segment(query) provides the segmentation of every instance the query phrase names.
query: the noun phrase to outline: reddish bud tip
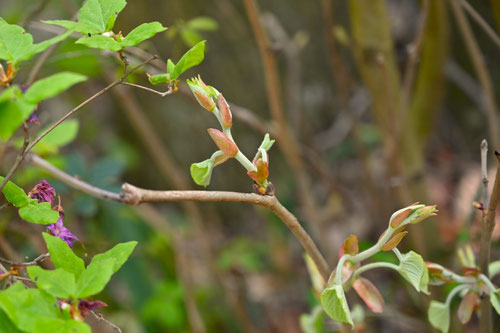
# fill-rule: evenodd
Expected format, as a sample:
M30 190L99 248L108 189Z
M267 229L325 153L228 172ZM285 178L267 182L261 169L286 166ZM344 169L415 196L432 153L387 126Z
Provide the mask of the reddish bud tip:
M217 105L221 114L222 123L224 127L231 127L232 125L232 116L230 111L229 106L223 95L219 93L217 100Z
M224 133L216 129L210 128L208 132L212 139L220 150L226 155L229 157L233 157L237 154L239 150L235 143L228 138Z
M408 208L397 215L392 219L390 225L392 228L396 228L408 217L412 210L411 208Z
M263 183L269 176L269 174L268 163L264 162L261 157L254 162L254 164L257 168L257 171L248 171L247 173L249 177L258 183Z
M200 91L196 90L195 89L194 93L198 101L202 107L211 112L214 110L215 106L215 104L212 99L205 94Z

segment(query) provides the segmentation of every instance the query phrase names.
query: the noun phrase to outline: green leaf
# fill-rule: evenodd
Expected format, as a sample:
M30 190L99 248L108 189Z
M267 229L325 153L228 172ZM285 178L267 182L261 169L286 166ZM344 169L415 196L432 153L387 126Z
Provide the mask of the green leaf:
M53 270L45 270L38 266L29 266L27 269L29 275L32 280L36 281L37 287L42 290L43 290L56 297L63 298L73 298L76 289L75 280L75 275L61 268Z
M89 325L84 322L82 322L70 319L69 320L57 319L45 319L37 321L37 324L33 333L52 333L56 332L61 333L91 333L91 329Z
M409 282L414 286L417 291L422 292L429 294L427 289L429 281L429 276L427 267L422 257L418 254L412 251L402 255L403 259L400 264L399 273Z
M192 29L204 31L213 31L218 29L218 22L213 19L209 17L204 16L200 16L192 19L187 22L186 25L187 26Z
M85 298L100 293L104 288L111 278L112 275L123 265L130 255L138 242L132 241L133 242L122 243L117 245L110 250L102 254L96 255L83 273L79 276L77 283L77 290L76 292L77 298Z
M203 61L204 57L205 45L205 41L202 41L194 46L186 52L175 66L171 73L169 70L169 72L171 75L171 79L175 79L184 72L188 69L199 64Z
M78 22L66 20L42 20L43 23L52 25L56 25L64 28L71 31L79 32L85 34L92 33L90 34L95 34L99 32L97 29Z
M95 29L100 32L105 32L112 29L117 16L126 5L126 0L88 0L82 7L79 13L78 22L84 25Z
M187 27L183 29L182 29L180 33L181 37L187 46L191 47L195 45L203 40L203 36L202 36L195 30Z
M259 149L263 149L267 151L269 151L272 146L275 142L275 140L271 140L270 137L271 136L267 133L266 133L264 138L259 148Z
M500 260L492 262L489 265L489 274L490 278L491 278L500 273Z
M497 291L491 291L490 296L490 301L492 305L498 314L500 315L500 289L495 290Z
M123 48L121 44L112 38L101 35L93 35L90 37L83 37L77 40L75 43L85 45L89 47L94 48L105 50L115 51L119 51Z
M152 37L158 33L166 30L167 28L162 26L159 22L153 22L147 23L142 24L134 29L125 37L121 43L123 47L131 46L135 46L143 41Z
M52 209L50 202L43 202L39 203L34 200L33 201L19 209L19 213L20 217L29 222L39 224L44 224L44 225L56 223L59 218L59 213Z
M10 203L16 207L22 207L28 205L30 201L30 199L27 195L22 188L18 187L17 185L10 181L7 182L7 183L2 190L2 191L6 198ZM5 178L0 176L0 184Z
M169 60L168 58L167 63L167 73L172 73L173 69L174 71L175 65L170 58Z
M211 158L206 160L198 163L193 163L190 168L191 177L197 185L207 187L210 183L214 162Z
M312 310L310 314L302 314L300 317L300 326L303 333L319 333L323 332L323 321L324 313L322 308L318 305Z
M450 317L450 313L449 308L447 304L432 300L429 307L428 312L428 319L432 326L444 333L447 333L449 329Z
M78 120L72 119L64 122L55 128L48 134L34 147L34 152L42 154L53 153L57 153L59 148L64 146L68 144L74 140L78 134L79 124ZM39 134L43 133L48 128L43 129Z
M0 332L5 333L23 333L23 332L19 330L16 326L5 313L4 311L0 310Z
M345 323L349 323L353 328L354 326L351 315L344 292L342 286L338 285L334 285L331 287L327 288L322 292L321 297L321 303L325 312L335 321Z
M157 75L149 76L149 80L151 84L155 85L159 85L164 84L170 81L170 75L168 74L159 74Z
M0 291L0 307L14 324L21 330L25 332L34 332L36 327L38 327L38 321L50 318L56 318L60 315L60 311L56 305L56 298L48 294L37 289L26 289L20 281L5 290Z
M60 41L67 37L70 33L66 33L55 37L38 44L33 44L33 38L31 34L25 32L23 28L17 25L7 23L4 19L0 18L0 59L6 60L13 63L15 67L20 61L30 59L35 54L43 51L51 45Z
M78 83L86 80L86 77L80 74L73 73L69 72L61 72L37 81L28 89L23 97L23 100L29 103L33 104L37 104L44 100L51 98L57 95L66 90L72 86Z
M16 130L21 126L23 122L27 117L25 114L29 114L33 111L34 107L33 105L28 105L19 100L10 101L0 102L0 138L5 141L9 139Z
M84 263L82 259L76 256L69 246L64 241L57 237L50 235L46 233L42 233L50 254L51 259L53 263L56 268L61 268L75 275L76 278L78 279L81 274L85 269Z

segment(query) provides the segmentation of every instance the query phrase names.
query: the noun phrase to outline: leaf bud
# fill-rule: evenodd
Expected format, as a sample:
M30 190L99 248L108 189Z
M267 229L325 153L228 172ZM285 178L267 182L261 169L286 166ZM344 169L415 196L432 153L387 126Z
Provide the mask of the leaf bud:
M222 132L216 129L210 128L208 132L212 139L220 150L226 155L230 157L234 157L238 152L239 150L235 143L231 140Z
M224 127L232 127L232 117L231 112L229 108L229 106L227 102L221 93L219 93L217 99L217 105L220 112L221 116L222 123Z

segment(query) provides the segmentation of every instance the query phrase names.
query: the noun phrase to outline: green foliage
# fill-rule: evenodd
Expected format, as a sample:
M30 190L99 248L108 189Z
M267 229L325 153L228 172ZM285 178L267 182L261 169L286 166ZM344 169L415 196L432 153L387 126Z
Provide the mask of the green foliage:
M150 23L144 23L134 29L125 37L121 43L122 46L124 47L137 45L143 41L152 37L158 33L166 30L167 28L163 27L159 22L152 22Z
M342 285L334 285L322 291L321 298L321 303L324 310L332 319L338 322L347 323L354 327L351 315L344 292Z
M428 311L428 319L432 326L444 333L447 333L449 329L450 313L449 306L445 303L438 302L433 300L430 304Z
M16 66L23 60L28 60L36 54L43 51L53 44L65 39L70 33L70 32L61 35L37 44L33 44L33 38L31 34L25 32L23 28L17 25L7 23L4 19L0 17L0 60L5 60Z
M321 306L316 306L311 312L310 314L302 314L300 317L300 325L302 332L307 333L319 333L324 331L324 314L323 310Z
M52 261L56 269L60 268L65 270L71 273L78 279L81 274L85 269L85 266L83 260L74 254L69 245L59 238L48 234L43 232L43 237L46 243Z
M498 314L500 315L500 289L496 289L498 290L490 291L490 302Z
M183 73L190 68L199 64L203 61L204 57L205 47L205 41L201 41L185 53L181 58L177 64L174 64L170 58L167 62L167 73L151 76L149 79L152 84L157 85L166 83L175 80Z
M79 128L79 123L77 119L72 119L64 122L58 126L45 136L33 149L33 151L40 154L57 153L60 148L72 142L77 136ZM39 135L49 128L49 125L38 133Z
M418 254L413 251L410 251L402 256L403 259L400 264L400 268L399 272L404 278L414 286L417 291L422 292L429 294L427 289L429 281L429 276L427 267L422 257Z
M27 205L30 203L30 199L24 191L24 190L9 180L2 190L3 193L8 202L9 202L16 207L22 207ZM0 176L0 183L3 182L5 178Z
M45 270L38 266L31 266L27 269L31 279L36 282L37 287L41 290L43 290L55 297L64 298L74 298L76 289L75 280L75 275L62 268L60 268L53 270Z
M69 72L61 72L37 81L31 86L29 88L24 95L23 98L27 103L36 105L42 101L53 97L68 89L72 86L78 83L85 81L86 77L80 74L73 73Z
M44 224L46 225L56 223L59 217L59 213L52 208L49 202L44 202L38 203L34 198L30 203L24 206L19 209L19 215L25 220L32 223L40 224Z

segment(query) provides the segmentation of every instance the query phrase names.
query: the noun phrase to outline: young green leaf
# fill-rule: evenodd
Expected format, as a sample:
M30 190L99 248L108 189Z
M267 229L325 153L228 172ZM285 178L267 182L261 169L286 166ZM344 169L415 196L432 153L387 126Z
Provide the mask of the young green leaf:
M115 262L112 266L112 273L117 272L121 267L128 259L132 253L137 244L137 241L129 241L129 242L117 244L111 249L103 253L97 255L93 258L92 262L104 261L112 259Z
M29 266L27 269L29 275L32 280L36 282L38 288L47 292L55 297L64 298L73 298L74 296L76 287L75 282L75 275L61 268L53 270L45 270L38 266Z
M59 213L52 209L50 202L43 202L39 203L34 200L33 201L19 209L19 213L20 217L29 222L39 224L44 224L44 225L56 223L59 218Z
M86 25L79 22L72 21L66 20L42 20L43 23L47 24L56 25L64 28L70 31L71 32L78 32L84 34L94 34L99 33L99 30L95 28Z
M345 323L349 323L353 328L354 326L351 315L344 292L342 286L338 285L334 285L322 291L321 298L321 303L325 312L335 321Z
M314 333L323 332L324 320L324 311L319 305L312 309L311 314L302 314L300 317L300 325L302 332L307 333Z
M121 44L117 41L110 37L105 36L101 35L93 35L89 37L83 37L77 40L75 43L85 45L88 47L100 49L105 50L115 51L119 51L123 48Z
M78 22L89 27L93 28L102 33L112 29L117 16L123 9L126 5L126 0L89 0L81 7L78 18Z
M74 274L77 279L85 269L84 263L82 259L75 255L74 253L68 245L68 244L59 238L43 232L43 236L50 254L51 259L53 263L56 268L61 268L69 272Z
M205 45L205 40L197 44L185 53L179 61L175 66L171 72L169 72L171 79L176 79L184 72L188 69L199 64L203 61L204 57Z
M28 205L30 201L29 197L27 195L22 188L18 187L17 185L10 181L9 180L2 190L8 202L9 202L16 207L22 207ZM3 182L4 178L0 176L0 183Z
M27 90L23 97L23 100L31 104L37 104L44 100L48 99L57 95L66 90L72 86L76 84L86 80L86 77L80 74L73 73L69 72L61 72L37 81Z
M5 312L0 309L0 332L7 333L23 333L23 332L19 330L9 317L5 314Z
M414 286L417 291L422 292L428 294L427 287L428 287L429 277L427 266L421 256L413 251L411 251L402 255L403 259L400 264L399 273L409 282Z
M167 28L162 26L159 22L152 22L150 23L144 23L132 30L123 40L121 44L124 47L131 46L135 46L143 41L152 37L158 33L166 30Z
M450 313L449 308L447 304L432 300L429 307L428 312L428 319L432 326L439 330L443 333L447 333L449 329Z
M172 73L173 69L174 71L175 65L170 58L169 60L168 58L167 63L167 73Z
M186 25L187 26L192 29L203 31L212 31L217 30L218 26L218 22L213 19L209 17L204 16L200 16L192 19L187 22Z
M213 170L214 162L211 158L206 160L198 163L193 163L190 168L191 177L197 185L207 187L210 183L212 172Z
M170 79L170 75L168 74L159 74L157 75L149 76L149 80L151 84L155 85L159 85L167 83Z

